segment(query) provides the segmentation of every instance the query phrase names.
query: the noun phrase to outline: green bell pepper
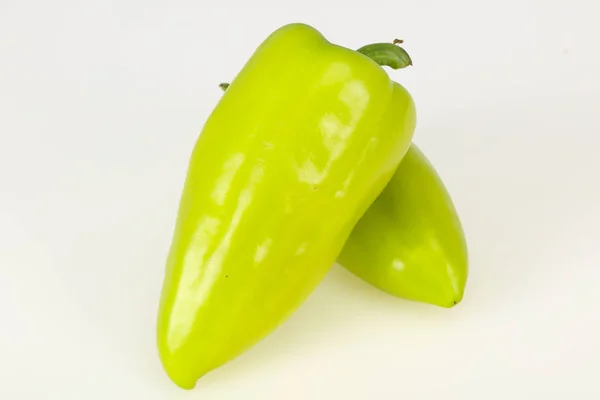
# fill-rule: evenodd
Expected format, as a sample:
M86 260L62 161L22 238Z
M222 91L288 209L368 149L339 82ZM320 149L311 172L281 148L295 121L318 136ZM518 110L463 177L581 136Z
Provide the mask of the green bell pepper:
M173 238L168 256L157 321L157 345L164 369L174 383L185 389L192 389L199 378L244 352L267 335L293 313L320 282L337 258L356 223L386 186L410 146L416 123L415 107L412 97L402 86L392 81L378 63L366 55L371 51L384 62L408 64L399 46L376 44L361 53L328 42L318 31L304 24L291 24L278 29L260 45L234 80L205 123L191 156L179 206Z
M445 307L452 307L462 300L468 273L468 258L466 241L460 220L448 191L433 166L417 146L413 143L388 185L355 226L338 259L339 263L359 277L386 292L398 297Z

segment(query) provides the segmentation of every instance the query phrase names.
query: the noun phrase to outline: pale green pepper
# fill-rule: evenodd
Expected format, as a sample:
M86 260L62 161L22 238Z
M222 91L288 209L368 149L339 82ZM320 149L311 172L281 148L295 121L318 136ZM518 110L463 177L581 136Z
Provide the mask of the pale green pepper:
M361 278L388 293L398 297L445 307L451 307L462 301L468 272L468 258L466 241L461 223L449 193L434 167L416 145L412 144L390 182L354 228L338 259L339 263Z
M157 342L161 360L169 377L182 388L192 388L199 378L247 350L283 322L309 295L334 263L354 226L388 183L410 146L416 122L415 106L410 94L400 85L392 81L378 63L364 54L332 44L313 28L303 24L290 24L276 31L261 44L235 79L207 120L191 156L166 269L157 325ZM369 48L390 62L406 62L399 47L389 44Z

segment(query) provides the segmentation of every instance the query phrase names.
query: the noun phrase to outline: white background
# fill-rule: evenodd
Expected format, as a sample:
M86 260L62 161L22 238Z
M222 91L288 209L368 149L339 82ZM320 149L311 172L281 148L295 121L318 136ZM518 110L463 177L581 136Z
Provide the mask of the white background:
M456 0L370 0L355 8L350 2L278 2L276 9L265 2L222 2L217 10L203 1L0 1L0 399L37 399L278 399L600 399L600 363L600 57L597 1L512 0L496 1ZM164 374L155 349L154 326L163 270L189 154L203 123L221 94L217 84L232 79L264 37L288 22L309 22L333 42L352 48L373 42L403 38L415 67L389 74L413 93L420 116L415 140L436 166L455 200L468 238L471 268L464 302L451 311L399 300L380 293L336 265L301 309L269 337L241 357L204 377L191 393L178 389Z

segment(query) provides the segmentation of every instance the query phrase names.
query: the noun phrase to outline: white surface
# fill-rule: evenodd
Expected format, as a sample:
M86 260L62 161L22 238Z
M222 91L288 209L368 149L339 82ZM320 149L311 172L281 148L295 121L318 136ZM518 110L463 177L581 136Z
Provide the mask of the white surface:
M0 7L0 399L262 399L599 399L600 361L600 156L599 2L592 0L422 1L369 1L360 9L344 2L295 2L286 9L269 7L267 2L225 3L217 10L200 1L31 2L3 0ZM231 79L255 48L273 29L292 21L309 22L333 41L352 48L371 42L403 38L415 67L390 74L413 93L420 113L416 140L438 169L457 203L469 241L471 268L465 301L450 311L401 301L376 291L337 266L304 305L286 324L242 357L203 378L192 393L175 388L162 371L154 346L154 322L164 263L189 154L204 121L221 94L217 83Z

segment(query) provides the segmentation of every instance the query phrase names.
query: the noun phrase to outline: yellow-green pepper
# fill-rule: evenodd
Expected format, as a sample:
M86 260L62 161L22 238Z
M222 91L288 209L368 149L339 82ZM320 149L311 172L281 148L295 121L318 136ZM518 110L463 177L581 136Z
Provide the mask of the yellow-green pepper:
M416 122L415 106L412 97L402 86L392 81L380 65L367 55L370 48L383 64L407 63L396 45L374 45L361 53L328 42L318 31L304 24L291 24L278 29L261 44L234 80L207 120L191 155L166 268L157 324L157 343L161 360L169 377L182 388L192 389L199 378L247 350L283 322L310 294L336 260L353 227L385 187L410 146Z
M394 296L444 307L452 307L462 300L468 273L468 258L466 241L461 223L449 193L434 167L417 146L413 143L387 186L355 226L338 259L339 263L364 280Z

